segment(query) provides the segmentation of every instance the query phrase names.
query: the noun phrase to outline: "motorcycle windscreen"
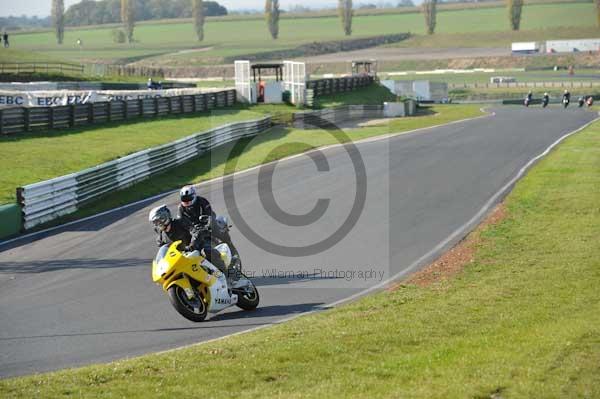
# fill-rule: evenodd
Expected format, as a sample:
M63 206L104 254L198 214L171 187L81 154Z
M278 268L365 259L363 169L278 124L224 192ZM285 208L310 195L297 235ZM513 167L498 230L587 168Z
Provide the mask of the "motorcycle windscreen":
M166 244L167 245L163 245L159 250L156 256L155 261L158 264L166 255L167 254L170 247L170 245Z

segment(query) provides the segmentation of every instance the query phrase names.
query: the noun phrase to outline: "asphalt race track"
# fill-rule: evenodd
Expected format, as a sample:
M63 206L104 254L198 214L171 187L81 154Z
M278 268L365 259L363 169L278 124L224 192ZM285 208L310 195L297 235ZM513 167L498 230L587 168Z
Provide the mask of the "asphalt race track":
M341 145L318 153L325 157L303 155L277 164L275 168L257 169L236 175L233 188L239 214L260 239L271 242L272 250L245 237L236 223L231 233L244 259L244 265L261 292L261 306L252 313L235 308L197 325L176 314L162 290L151 282L151 261L156 251L153 233L147 220L149 208L166 202L174 209L178 195L173 194L38 235L0 245L0 377L7 377L114 360L174 348L269 324L327 305L364 291L412 266L425 264L443 248L430 252L453 233L472 226L465 225L520 169L563 135L577 129L595 118L596 114L581 109L502 107L494 109L495 115L356 145L367 173L364 180ZM221 180L200 186L200 193L208 197L218 213L227 213ZM357 222L329 246L314 251L279 248L308 246L332 236L352 214ZM322 205L327 209L307 226L301 225L311 217L299 217ZM267 213L260 200L275 200L280 214ZM355 200L366 183L364 206L356 212ZM273 199L267 194L271 183ZM446 247L461 238L457 235ZM272 183L267 172L273 172Z

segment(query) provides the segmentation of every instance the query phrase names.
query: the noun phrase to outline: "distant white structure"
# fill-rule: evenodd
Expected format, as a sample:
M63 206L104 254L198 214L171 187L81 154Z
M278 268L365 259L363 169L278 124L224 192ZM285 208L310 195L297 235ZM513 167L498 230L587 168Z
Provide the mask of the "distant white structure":
M516 42L511 44L511 49L512 53L517 54L530 54L539 53L541 49L542 45L537 42Z
M503 83L513 83L517 81L516 78L512 77L500 76L494 76L490 78L490 83L494 84Z
M570 40L551 40L544 42L516 42L511 44L511 50L513 54L522 54L551 53L590 52L588 51L596 52L600 51L600 39L574 39Z
M433 82L425 80L408 81L394 80L384 80L380 82L393 93L399 96L403 96L413 98L420 101L446 102L448 99L448 85L444 82Z
M284 89L290 92L290 100L292 104L304 104L305 100L306 84L307 77L306 72L306 66L304 62L284 61L283 76L283 81Z
M546 42L546 50L548 53L577 52L586 52L590 51L595 52L600 51L600 39L575 39L573 40L554 40Z
M301 62L285 61L282 63L252 64L248 61L235 61L235 83L238 100L252 104L259 103L266 103L275 104L283 102L283 92L287 90L290 94L290 101L294 104L303 104L305 100L307 73L305 63ZM263 71L270 71L275 73L273 81L273 76L267 76L262 74Z

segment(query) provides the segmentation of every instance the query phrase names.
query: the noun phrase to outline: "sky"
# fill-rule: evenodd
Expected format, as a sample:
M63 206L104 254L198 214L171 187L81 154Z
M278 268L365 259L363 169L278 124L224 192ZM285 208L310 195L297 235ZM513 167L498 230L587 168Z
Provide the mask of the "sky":
M40 17L48 16L50 13L51 0L0 0L0 16L6 17L10 15L19 16L24 14L30 16L36 15ZM216 0L229 9L262 9L264 6L264 0ZM332 6L338 3L334 0L280 0L281 7L285 9L286 6L299 4L310 7L317 7ZM65 0L65 8L73 4L80 2L82 0ZM378 3L378 0L364 0L364 2L369 2ZM396 0L390 0L393 4ZM360 3L358 0L354 3Z

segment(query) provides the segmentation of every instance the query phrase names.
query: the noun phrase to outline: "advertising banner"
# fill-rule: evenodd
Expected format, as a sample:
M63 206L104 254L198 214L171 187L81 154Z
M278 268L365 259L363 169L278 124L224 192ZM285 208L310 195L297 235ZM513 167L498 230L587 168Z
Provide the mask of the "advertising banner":
M112 91L68 91L64 90L58 91L28 91L0 90L0 108L11 107L39 107L60 106L74 104L80 104L111 101L118 101L164 97L170 97L184 95L191 95L200 94L209 91L195 88L193 89L144 90L122 91L124 90Z

